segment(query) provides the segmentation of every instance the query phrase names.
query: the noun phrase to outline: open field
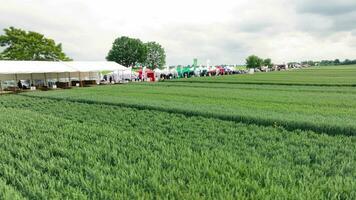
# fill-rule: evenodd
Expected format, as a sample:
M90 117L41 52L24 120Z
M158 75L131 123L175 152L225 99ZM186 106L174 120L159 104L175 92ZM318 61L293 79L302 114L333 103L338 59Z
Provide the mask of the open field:
M0 99L1 105L0 120L4 125L0 127L1 136L0 143L1 158L0 173L0 188L5 188L4 194L16 192L12 195L33 199L58 198L99 198L103 199L114 198L162 197L173 198L216 198L223 197L232 199L241 198L263 199L270 198L293 199L356 198L355 186L356 142L354 137L334 136L298 131L292 132L277 128L250 125L200 117L187 117L183 115L156 111L142 110L105 105L100 105L31 98L19 96L5 96Z
M290 130L298 129L324 132L333 135L339 134L348 135L356 135L356 89L352 87L283 86L223 84L185 83L170 83L129 85L102 87L98 87L48 92L28 93L27 95L70 100L80 102L97 102L116 105L122 105L136 108L149 109L192 115L216 118L240 122L263 125L282 126Z
M262 84L297 85L303 85L326 86L356 86L356 65L352 65L348 66L328 66L314 67L301 70L293 70L277 72L263 73L257 73L253 75L223 76L210 78L210 77L199 78L185 79L174 80L172 81L183 82L220 83L230 83L237 84L235 83L252 84Z
M344 77L344 82L330 79L330 86L326 86L323 77L336 67L328 67L318 71L301 70L293 72L263 73L250 76L233 76L193 79L194 83L182 82L145 83L27 93L0 96L0 198L15 199L120 199L137 198L152 199L157 198L180 199L356 199L356 88L352 86L352 77L345 73L345 66L334 72L335 77ZM303 82L289 73L305 73L306 78ZM262 75L267 76L263 84L250 84ZM356 73L356 68L349 67L350 73ZM289 86L285 80L293 80ZM244 85L240 79L245 79Z

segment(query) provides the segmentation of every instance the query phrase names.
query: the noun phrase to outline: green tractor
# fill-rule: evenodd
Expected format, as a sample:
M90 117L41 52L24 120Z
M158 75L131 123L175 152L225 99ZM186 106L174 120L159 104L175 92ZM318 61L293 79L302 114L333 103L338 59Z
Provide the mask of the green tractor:
M186 66L179 66L175 69L177 69L178 77L181 78L189 78L193 76L196 76L197 74L197 70L198 70L197 66L198 60L196 57L193 61L193 65L191 67L190 65ZM199 72L198 75L200 75Z
M176 70L177 70L178 76L180 78L189 78L195 75L195 67L187 66L178 66Z

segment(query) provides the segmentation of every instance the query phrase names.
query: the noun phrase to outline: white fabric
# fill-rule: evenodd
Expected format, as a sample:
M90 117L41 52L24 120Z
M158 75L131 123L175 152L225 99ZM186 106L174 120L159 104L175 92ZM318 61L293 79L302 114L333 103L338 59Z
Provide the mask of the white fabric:
M126 68L125 66L124 68L116 70L112 72L107 74L110 77L112 77L114 82L118 82L126 80L130 80L135 76L133 72L132 71L132 67Z
M41 73L51 73L66 72L70 72L75 71L75 70L68 66L63 64L62 62L55 62L35 61L0 61L0 74L20 74Z
M75 61L63 62L34 61L0 61L0 74L4 75L6 74L10 75L17 74L33 74L54 73L77 72L90 72L109 71L122 70L127 68L114 62L79 62Z
M99 62L83 61L85 62L79 61L71 61L69 62L61 62L64 64L77 71L82 72L90 72L109 71L126 70L129 69L115 62Z

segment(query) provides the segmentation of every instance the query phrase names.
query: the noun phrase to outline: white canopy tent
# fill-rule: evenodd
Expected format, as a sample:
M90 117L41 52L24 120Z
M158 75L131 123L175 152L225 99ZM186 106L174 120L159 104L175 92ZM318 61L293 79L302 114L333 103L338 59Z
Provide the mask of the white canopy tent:
M65 64L76 71L71 73L71 77L76 77L80 80L101 80L100 73L104 71L109 72L117 72L117 73L121 72L125 72L130 69L114 62L104 62L106 61L101 62L81 61L73 61L69 62L63 62L61 63Z
M112 71L114 72L107 74L112 77L112 79L116 82L125 82L125 81L134 79L135 75L136 74L132 71L132 67L127 68L123 69Z
M4 81L30 80L31 84L32 84L34 80L42 80L44 85L48 85L48 80L55 80L59 82L69 82L73 80L79 80L77 81L88 80L95 80L100 81L101 78L100 73L103 71L112 71L127 70L127 68L114 62L79 62L75 61L61 62L39 61L0 61L0 85Z

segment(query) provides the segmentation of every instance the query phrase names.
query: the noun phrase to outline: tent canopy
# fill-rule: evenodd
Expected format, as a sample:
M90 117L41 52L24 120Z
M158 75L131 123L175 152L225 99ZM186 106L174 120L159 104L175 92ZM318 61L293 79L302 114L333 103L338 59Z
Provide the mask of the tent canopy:
M74 61L62 62L40 61L0 61L0 74L24 74L47 73L54 73L77 72L92 72L109 71L122 70L126 70L127 68L121 65L114 62L89 62L91 61L83 62Z
M115 71L120 70L118 71L127 70L128 68L116 63L117 62L105 62L107 61L100 62L80 61L82 62L76 61L73 61L69 62L63 62L63 63L79 72L91 72L110 71Z

